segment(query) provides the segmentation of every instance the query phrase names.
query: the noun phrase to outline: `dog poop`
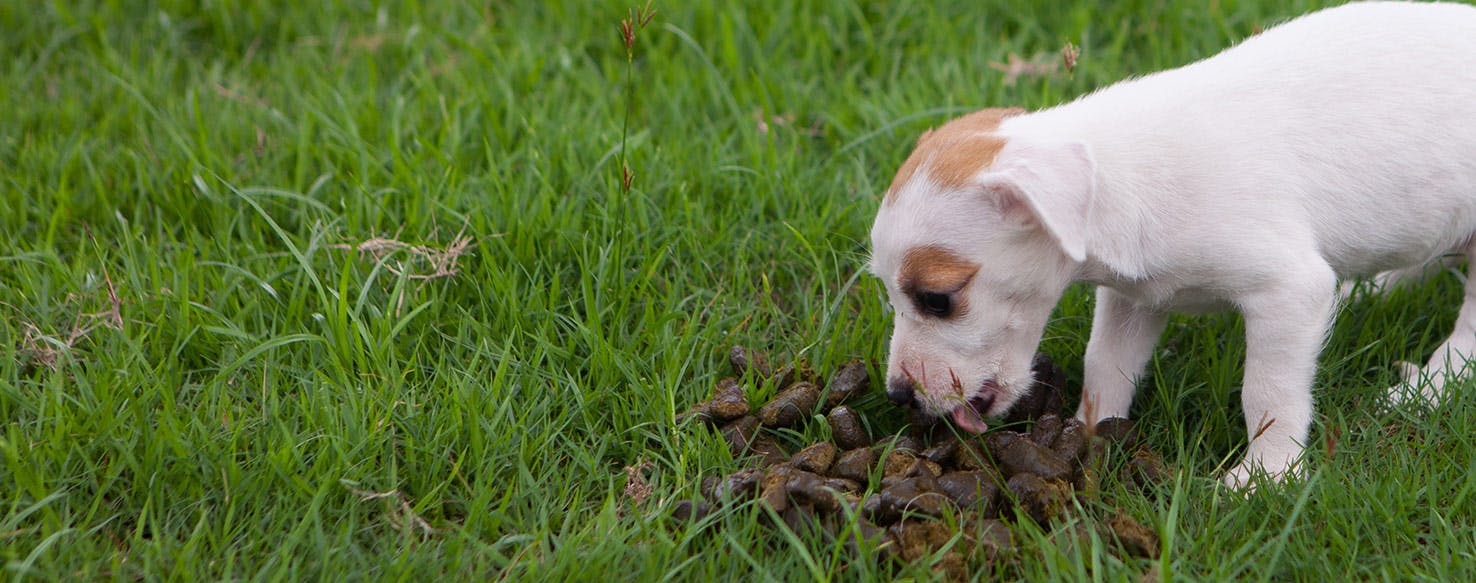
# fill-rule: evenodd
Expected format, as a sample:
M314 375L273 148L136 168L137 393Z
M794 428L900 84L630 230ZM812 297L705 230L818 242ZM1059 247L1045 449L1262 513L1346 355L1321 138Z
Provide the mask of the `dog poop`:
M1140 446L1127 463L1123 471L1128 480L1141 489L1149 489L1169 480L1172 474L1166 466L1160 454L1148 448Z
M1033 420L1047 414L1058 414L1063 408L1066 379L1064 372L1044 353L1037 353L1034 358L1031 371L1034 383L1028 392L1013 405L1005 415L1005 424L1013 424Z
M1147 488L1166 480L1170 473L1157 453L1139 445L1135 426L1125 419L1107 419L1090 426L1060 416L1066 377L1042 354L1034 362L1035 388L1007 417L1018 420L977 436L956 431L946 424L914 420L908 430L873 442L859 411L845 404L872 387L864 361L845 362L826 383L803 372L791 364L775 369L766 354L736 346L728 354L736 376L719 381L710 398L683 413L681 419L698 418L719 429L733 456L751 465L722 477L710 476L700 481L703 500L675 502L671 515L677 522L710 525L746 502L763 506L770 526L822 532L831 537L846 537L846 546L856 551L861 540L897 561L930 559L948 576L964 576L1015 551L1008 523L1023 517L1051 529L1071 509L1093 507L1071 502L1077 489L1094 487L1103 467L1121 467L1121 483ZM1104 539L1114 541L1116 551L1135 557L1154 557L1159 546L1155 532L1120 513L1102 523ZM779 441L815 431L809 424L823 414L832 440L809 444L790 456ZM775 379L785 381L773 399L752 412L744 390ZM1126 464L1106 464L1103 455L1136 451Z
M807 418L814 410L819 401L820 391L819 387L812 383L802 381L793 384L779 393L774 399L760 408L758 416L763 426L773 428L791 428Z
M843 364L832 377L826 389L826 406L832 408L836 407L857 395L862 394L870 388L869 373L864 361L855 360Z
M841 454L831 467L830 475L841 478L863 483L867 481L873 468L876 464L878 457L875 451L867 447L862 447L849 450Z
M749 415L739 418L721 428L721 432L728 445L731 454L736 457L744 455L749 451L751 444L758 434L760 428L760 424L757 418Z
M1110 535L1110 539L1116 541L1128 555L1143 558L1156 558L1159 550L1159 539L1156 533L1120 510L1105 523Z
M828 471L837 456L837 446L829 442L820 442L805 448L794 455L791 459L792 466L805 471L815 473L824 473Z
M1036 475L1045 480L1068 479L1072 475L1073 469L1069 463L1050 449L1041 445L1030 439L1017 439L1012 441L1000 452L999 459L1003 471L1010 475L1024 473Z
M733 346L729 354L729 362L735 375L742 378L751 372L761 378L767 378L773 375L773 371L769 364L767 356L753 351L743 346Z
M949 498L963 508L978 508L988 515L995 504L1000 490L998 476L992 472L981 470L972 471L956 471L944 474L937 479L938 488Z
M864 427L858 414L850 407L842 405L831 410L827 417L827 421L831 429L832 437L838 447L847 450L856 449L870 444L870 439Z
M678 501L672 511L672 515L673 519L683 522L702 520L712 512L712 507L709 503L700 501Z
M679 422L689 418L696 418L714 424L722 424L739 418L749 414L750 407L743 388L735 377L727 377L717 383L709 400L701 402L677 416Z
M1030 473L1019 473L1010 477L1006 485L1007 490L1023 512L1036 522L1044 524L1058 517L1066 509L1071 491L1070 485L1059 479L1047 480Z
M1124 418L1109 418L1098 421L1092 429L1097 436L1119 445L1125 449L1133 447L1136 442L1135 426L1132 421Z

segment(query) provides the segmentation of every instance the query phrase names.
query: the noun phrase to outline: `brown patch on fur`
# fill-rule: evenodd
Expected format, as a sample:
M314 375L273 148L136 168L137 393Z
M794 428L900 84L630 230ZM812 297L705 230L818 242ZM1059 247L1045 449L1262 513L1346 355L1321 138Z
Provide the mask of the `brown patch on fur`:
M904 256L900 272L899 284L905 294L910 297L923 292L952 294L953 309L951 317L956 317L968 312L967 296L955 293L963 289L981 267L944 247L930 245L911 248Z
M913 152L898 170L883 200L883 204L891 204L900 188L925 164L928 168L929 177L945 188L961 187L980 170L990 164L1006 142L993 134L1004 118L1025 113L1021 108L991 108L965 115L950 121L937 129L923 132Z
M899 283L904 293L910 296L923 292L953 294L961 290L980 269L979 265L964 258L952 251L938 246L921 246L910 249L904 256L901 267ZM966 297L957 294L953 299L955 316L967 311Z

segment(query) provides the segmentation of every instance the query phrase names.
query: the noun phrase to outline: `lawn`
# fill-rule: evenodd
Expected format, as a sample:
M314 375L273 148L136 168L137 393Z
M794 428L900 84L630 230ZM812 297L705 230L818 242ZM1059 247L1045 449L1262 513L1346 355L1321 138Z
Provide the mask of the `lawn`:
M1119 79L1197 60L1283 19L1331 3L1286 1L663 2L627 51L619 26L633 2L261 2L81 0L0 5L0 536L0 564L12 580L393 580L930 579L930 561L899 565L821 538L773 531L750 504L698 526L669 520L675 501L696 497L701 478L741 468L716 432L674 420L728 373L727 350L737 343L804 360L823 372L864 357L879 381L890 323L881 284L865 271L870 220L892 175L920 131L982 106L1048 107ZM1446 334L1462 293L1458 274L1346 306L1328 343L1317 385L1318 413L1306 479L1242 497L1217 486L1246 439L1237 392L1245 344L1234 314L1174 318L1133 408L1147 443L1165 453L1175 477L1147 494L1108 484L1083 504L1121 510L1152 526L1164 540L1157 559L1118 558L1097 535L1083 540L1020 523L1013 557L975 566L981 579L1476 580L1476 392L1464 390L1435 411L1382 411L1378 399L1402 359L1421 360ZM1090 289L1073 289L1060 306L1042 346L1078 381L1090 316ZM905 423L877 390L856 403L877 432ZM628 496L626 467L645 465L650 497ZM1082 51L1074 71L1061 66L1059 52L1069 42ZM794 440L826 437L825 423L810 423Z

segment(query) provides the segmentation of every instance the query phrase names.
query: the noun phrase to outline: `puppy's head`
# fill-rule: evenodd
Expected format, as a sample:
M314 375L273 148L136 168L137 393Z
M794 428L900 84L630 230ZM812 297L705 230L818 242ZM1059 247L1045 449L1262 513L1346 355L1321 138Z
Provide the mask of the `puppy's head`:
M1010 137L998 128L1005 118L1023 113L1018 110L985 110L956 119L924 135L896 175L877 214L872 231L872 272L884 282L895 315L887 371L888 397L898 404L916 407L933 416L950 416L963 429L979 433L987 429L983 417L1000 417L1031 387L1030 365L1048 317L1087 252L1086 221L1094 184L1092 161L1086 147L1080 143Z

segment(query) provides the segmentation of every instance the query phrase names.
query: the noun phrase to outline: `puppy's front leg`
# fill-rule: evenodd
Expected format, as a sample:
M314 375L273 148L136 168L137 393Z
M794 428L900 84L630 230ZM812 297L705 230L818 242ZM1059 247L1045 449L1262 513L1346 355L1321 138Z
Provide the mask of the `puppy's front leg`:
M1303 450L1311 424L1313 409L1312 388L1318 356L1333 313L1338 288L1332 269L1323 263L1297 270L1287 270L1298 279L1279 282L1239 301L1244 316L1247 338L1247 353L1242 395L1245 419L1250 440L1245 459L1222 478L1225 484L1238 488L1249 486L1254 468L1260 468L1272 479L1279 480L1292 470Z
M1105 286L1098 286L1093 324L1085 355L1083 396L1075 418L1087 422L1092 422L1111 417L1127 417L1134 394L1136 385L1164 327L1166 317L1162 312L1148 309L1133 302L1125 296Z

